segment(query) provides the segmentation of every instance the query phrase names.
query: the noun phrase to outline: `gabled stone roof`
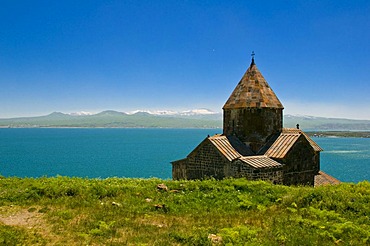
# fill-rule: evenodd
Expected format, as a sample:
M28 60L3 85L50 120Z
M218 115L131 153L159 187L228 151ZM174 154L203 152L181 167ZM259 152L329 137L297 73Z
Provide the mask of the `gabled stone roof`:
M225 104L223 108L224 109L255 108L274 108L283 109L283 106L261 73L258 69L253 60L250 66L238 84Z
M315 142L305 133L302 130L294 128L283 128L282 133L288 133L292 134L296 133L301 134L306 138L315 151L323 151L323 149Z
M208 138L211 143L217 148L219 152L223 155L230 161L232 161L241 157L241 154L237 151L235 149L231 144L227 138L226 136L220 135L216 135Z
M327 174L322 171L318 171L320 172L314 177L314 186L317 187L317 186L330 185L340 184L341 182L337 179Z
M264 155L256 155L243 143L239 139L235 137L227 137L223 135L218 134L207 138L227 160L232 161L239 160L244 163L256 169L281 167L283 165Z
M281 132L277 138L271 145L264 154L272 158L277 158L279 159L284 158L289 151L300 137L304 137L309 143L314 150L315 151L322 151L322 150L319 145L312 140L309 136L299 129L291 128L283 128L282 132Z
M217 134L215 135L207 138L217 149L223 155L230 161L232 161L241 157L245 155L252 155L253 153L248 147L237 138L232 136L228 137L227 137L223 135Z
M301 135L302 134L294 133L281 133L279 136L271 146L266 152L265 155L266 155L272 158L276 158L280 159L284 158L289 151L294 145Z
M301 137L306 139L314 150L315 151L322 151L319 145L318 145L307 135L299 129L291 128L283 128L282 132L271 142L266 144L265 151L256 154L246 145L240 141L237 137L233 136L228 136L217 134L213 136L207 138L218 150L225 158L231 161L238 159L242 160L244 158L248 157L246 160L253 157L260 158L264 156L270 158L283 159L291 149L299 138ZM254 168L258 168L257 164ZM250 163L244 162L248 164Z
M282 164L264 155L260 156L244 156L238 159L241 161L249 165L254 168L258 169L269 168L275 168L283 166Z

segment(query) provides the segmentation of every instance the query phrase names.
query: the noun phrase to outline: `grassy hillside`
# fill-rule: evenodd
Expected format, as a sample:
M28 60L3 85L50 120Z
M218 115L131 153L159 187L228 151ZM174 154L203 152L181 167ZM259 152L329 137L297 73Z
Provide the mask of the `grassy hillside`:
M111 178L103 180L59 177L34 179L0 178L0 245L190 245L370 245L370 182L314 188L278 186L263 182L251 182L241 179L194 181L174 181L154 179L129 179ZM168 190L156 188L159 183L164 183Z

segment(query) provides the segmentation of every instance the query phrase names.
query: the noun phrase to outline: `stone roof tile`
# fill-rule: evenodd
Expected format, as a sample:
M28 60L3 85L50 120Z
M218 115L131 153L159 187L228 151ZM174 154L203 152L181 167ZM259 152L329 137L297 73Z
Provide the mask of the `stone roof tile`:
M323 149L315 142L305 133L302 130L294 128L283 128L282 132L285 133L298 133L304 135L304 137L308 140L310 144L314 149L316 151L323 151Z
M265 155L272 158L277 158L281 159L284 158L289 151L290 150L301 135L296 133L281 133L279 136L271 146L266 152Z
M216 135L208 138L213 145L230 161L237 159L241 156L237 150L233 147L229 141L226 136L220 135Z
M244 156L240 158L241 161L257 169L268 168L280 167L283 166L283 165L276 161L266 156Z
M327 174L322 171L318 171L320 172L314 177L314 185L315 187L319 186L328 185L340 184L341 182L337 179Z
M224 109L253 108L276 108L283 109L283 106L255 64L252 62L250 66L238 84L225 104L223 108Z
M264 154L272 158L280 158L278 159L284 158L289 151L293 146L300 136L303 136L309 143L314 150L315 151L322 151L322 148L316 143L306 134L301 130L300 129L292 128L283 128L283 129L279 136L278 137L272 144Z
M254 155L254 153L243 143L237 138L233 136L228 136L217 134L215 135L208 138L208 139L220 152L222 154L230 161L232 161L239 158L243 156Z

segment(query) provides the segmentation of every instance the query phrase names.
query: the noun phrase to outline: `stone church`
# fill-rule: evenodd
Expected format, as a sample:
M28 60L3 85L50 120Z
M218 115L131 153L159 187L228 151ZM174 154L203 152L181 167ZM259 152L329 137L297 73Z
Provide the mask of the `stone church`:
M210 178L221 179L229 177L239 178L243 177L249 180L267 180L277 184L294 185L311 185L334 184L340 182L334 178L320 171L320 153L322 149L307 135L299 129L299 125L295 128L283 128L283 106L257 67L253 56L251 64L223 107L223 133L206 137L186 158L172 162L172 175L174 180L187 179L199 179Z

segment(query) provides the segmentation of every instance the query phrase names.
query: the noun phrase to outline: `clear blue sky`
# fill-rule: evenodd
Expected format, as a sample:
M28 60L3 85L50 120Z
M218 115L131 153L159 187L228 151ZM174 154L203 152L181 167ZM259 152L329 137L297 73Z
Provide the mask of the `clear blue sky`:
M41 1L14 0L0 2L0 118L49 114L54 111L69 112L87 111L96 112L109 109L126 112L139 109L154 110L184 110L198 108L206 108L219 112L250 63L252 49L256 54L256 64L285 107L284 114L302 114L318 116L370 119L370 1L352 0L315 1L311 0L293 1L130 1L113 0L107 1L48 0Z

